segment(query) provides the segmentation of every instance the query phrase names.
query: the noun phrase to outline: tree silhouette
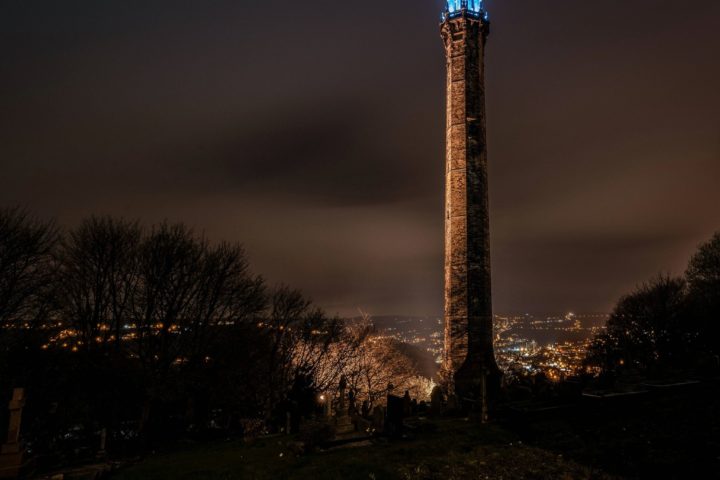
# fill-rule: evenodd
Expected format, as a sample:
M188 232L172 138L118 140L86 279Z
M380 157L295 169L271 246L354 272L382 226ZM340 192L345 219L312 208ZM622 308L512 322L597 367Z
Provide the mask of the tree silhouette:
M690 331L687 329L686 286L684 279L659 276L651 281L642 285L634 292L622 298L616 306L607 323L607 330L595 340L589 351L587 363L601 368L606 372L634 370L646 373L657 374L665 372L669 369L683 365L688 357Z
M108 217L91 217L81 223L79 227L69 232L63 241L58 257L58 282L57 297L61 307L62 320L73 328L75 336L73 343L75 348L86 351L95 350L104 350L111 347L121 349L123 326L130 322L130 307L138 282L138 250L140 245L142 230L137 222L129 222Z
M619 373L631 370L647 375L664 375L677 370L688 371L709 368L716 371L720 365L718 358L720 351L717 340L720 333L720 233L716 233L709 241L701 245L690 261L684 278L673 278L661 275L620 300L607 323L607 330L595 339L588 352L585 364L606 373Z
M136 222L107 216L93 216L64 232L17 209L0 210L0 304L1 388L23 385L28 392L26 433L36 451L54 455L70 430L89 437L106 428L111 450L129 438L142 439L145 447L214 425L242 431L249 419L261 419L268 429L285 423L286 412L294 412L293 419L316 412L319 394L333 392L342 373L353 380L358 398L379 401L391 381L400 389L421 389L413 360L392 340L372 336L370 327L350 328L338 318L328 316L299 291L283 285L269 289L262 277L252 273L243 247L230 242L212 243L183 224L166 223L145 227Z
M705 348L716 356L720 354L720 342L717 341L720 334L720 231L707 242L701 245L696 253L690 260L686 275L689 286L689 296L697 331L703 334L698 336Z
M53 277L52 260L58 237L58 231L52 222L45 222L33 217L20 208L0 209L0 347L4 352L16 346L21 340L26 338L26 333L35 331L47 318L48 313L52 308L51 291L54 286Z

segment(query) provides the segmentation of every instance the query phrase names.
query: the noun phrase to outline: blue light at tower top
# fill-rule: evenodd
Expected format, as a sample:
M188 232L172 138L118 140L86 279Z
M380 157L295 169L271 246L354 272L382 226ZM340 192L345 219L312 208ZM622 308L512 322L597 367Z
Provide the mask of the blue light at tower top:
M477 18L489 19L488 12L484 9L484 0L446 0L446 8L443 14L443 20L450 18L461 17L465 12L465 15Z

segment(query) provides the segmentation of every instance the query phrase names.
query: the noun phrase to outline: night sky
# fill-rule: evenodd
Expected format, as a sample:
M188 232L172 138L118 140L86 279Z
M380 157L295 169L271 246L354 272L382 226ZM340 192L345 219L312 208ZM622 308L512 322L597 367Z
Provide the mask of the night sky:
M444 54L438 30L441 0L346 1L66 1L0 0L0 205L19 204L70 227L91 213L187 222L211 238L244 242L256 273L300 288L331 313L354 316L359 308L372 314L439 315L442 310L444 132ZM655 0L488 0L492 23L487 64L488 120L494 301L496 312L608 311L621 294L659 272L681 273L695 246L720 228L720 3L716 0L675 1Z

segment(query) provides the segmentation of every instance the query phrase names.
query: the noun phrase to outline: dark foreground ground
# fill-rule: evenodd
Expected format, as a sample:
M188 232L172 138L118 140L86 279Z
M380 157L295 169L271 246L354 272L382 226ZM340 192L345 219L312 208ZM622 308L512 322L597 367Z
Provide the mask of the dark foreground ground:
M143 479L244 480L259 479L446 479L550 480L631 478L674 479L720 479L720 392L717 381L678 391L662 391L644 395L602 400L587 400L544 409L542 405L529 405L492 424L483 426L465 419L429 419L417 422L417 428L406 439L390 441L380 438L365 446L297 455L292 452L290 436L260 439L250 444L234 441L183 447L171 453L158 454L118 472L112 478L116 480Z
M626 478L659 479L720 479L720 381L707 380L701 383L677 388L647 387L648 393L593 400L587 398L561 408L514 416L507 426L519 433L526 442L560 453L585 465L594 466Z
M286 438L279 437L257 441L249 446L234 442L210 445L155 457L119 473L113 478L122 479L234 480L267 479L311 479L315 480L336 479L486 479L539 479L612 478L607 476L591 476L590 470L549 451L524 445L506 431L496 426L478 429L460 420L444 420L433 424L438 429L433 432L418 433L414 439L390 442L378 441L369 446L314 453L296 457L286 446Z

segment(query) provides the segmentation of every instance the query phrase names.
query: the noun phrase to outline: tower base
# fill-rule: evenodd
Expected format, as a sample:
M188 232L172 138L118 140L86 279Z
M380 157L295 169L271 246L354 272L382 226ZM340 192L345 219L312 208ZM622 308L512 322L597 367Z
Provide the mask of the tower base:
M488 411L492 410L500 394L502 374L494 361L487 362L471 361L467 360L454 375L454 388L455 394L464 412L474 412L482 415L483 420L487 420Z

